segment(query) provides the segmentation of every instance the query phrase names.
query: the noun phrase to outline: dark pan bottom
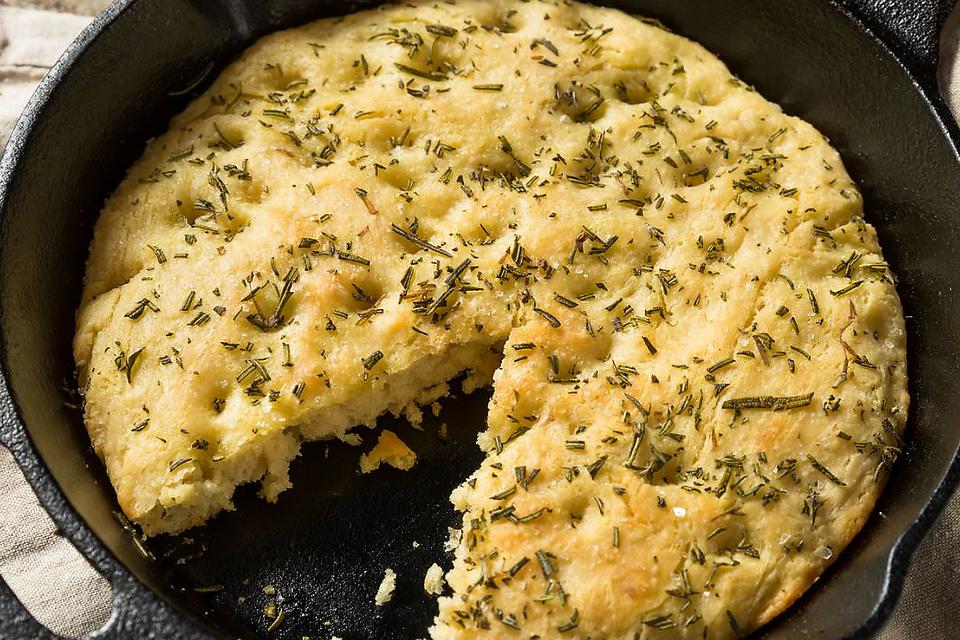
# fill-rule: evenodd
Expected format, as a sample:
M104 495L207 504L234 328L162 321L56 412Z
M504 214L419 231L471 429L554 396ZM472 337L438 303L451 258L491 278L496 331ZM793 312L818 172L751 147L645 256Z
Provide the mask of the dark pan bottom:
M423 580L428 567L436 562L449 571L453 555L444 551L449 527L460 527L461 520L447 497L478 466L483 456L475 441L478 432L484 427L490 391L486 389L464 396L458 380L450 385L457 397L442 399L438 418L425 408L422 430L414 429L405 418L382 417L377 426L394 430L418 455L417 465L407 473L385 467L361 477L357 458L376 443L377 430L358 429L365 442L358 448L334 441L306 444L291 470L292 489L282 494L277 504L269 504L256 495L256 486L242 487L236 499L237 511L221 514L205 527L190 530L180 537L164 536L149 540L147 545L165 567L169 581L179 590L192 591L209 610L212 618L231 618L252 632L264 635L274 619L263 611L273 601L283 612L283 619L269 635L271 639L329 638L334 635L353 640L394 640L425 637L438 607L434 598L424 591ZM388 567L397 573L394 600L379 608L373 599ZM446 424L445 439L438 431Z

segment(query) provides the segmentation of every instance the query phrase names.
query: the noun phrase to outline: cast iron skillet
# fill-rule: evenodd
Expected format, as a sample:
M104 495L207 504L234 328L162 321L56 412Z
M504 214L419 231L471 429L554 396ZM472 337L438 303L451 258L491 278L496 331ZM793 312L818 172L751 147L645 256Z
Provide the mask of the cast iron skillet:
M424 571L434 560L450 566L441 545L456 518L446 496L481 459L473 438L484 421L486 396L482 393L446 403L444 412L422 432L394 424L421 454L421 462L411 474L380 472L357 482L355 449L309 444L293 469L294 488L270 506L241 489L237 510L182 538L150 540L154 561L143 557L112 515L117 506L99 462L91 455L80 417L64 405L63 385L72 379L70 343L88 243L99 206L150 137L246 45L263 33L361 6L320 0L119 0L87 29L46 78L17 126L0 167L0 349L5 385L0 385L0 443L10 448L55 522L114 586L114 614L98 638L266 638L263 586L274 586L287 617L269 638L344 637L354 640L422 637L436 607L420 588ZM960 161L955 147L960 135L935 87L936 32L951 2L933 0L799 0L772 3L768 0L613 0L610 4L660 20L718 53L734 71L788 111L812 122L831 138L864 191L868 212L896 274L908 320L910 385L913 398L906 449L872 518L850 548L800 603L757 635L767 638L867 638L878 630L896 604L910 556L957 483L960 401L955 385L960 367ZM0 583L0 638L50 638L50 634L25 614L7 588ZM372 597L387 566L399 573L397 597L388 608L372 607ZM435 435L440 421L450 425L446 443Z

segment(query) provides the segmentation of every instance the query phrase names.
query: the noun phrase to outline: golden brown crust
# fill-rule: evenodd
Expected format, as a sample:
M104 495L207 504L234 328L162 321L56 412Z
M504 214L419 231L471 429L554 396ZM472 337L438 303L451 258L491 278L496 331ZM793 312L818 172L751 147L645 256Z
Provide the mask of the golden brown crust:
M341 437L385 411L403 412L423 389L490 358L490 348L505 343L486 431L478 438L487 460L452 497L464 514L464 535L432 635L438 639L579 635L597 638L727 638L757 628L795 601L846 546L870 513L898 445L907 410L903 314L872 227L862 220L862 201L836 153L813 127L784 113L737 80L701 46L622 13L575 3L464 0L391 6L268 36L253 46L155 140L105 206L92 245L74 349L86 392L86 424L127 514L151 533L178 532L230 507L236 484L261 479L268 500L287 487L286 469L304 439Z

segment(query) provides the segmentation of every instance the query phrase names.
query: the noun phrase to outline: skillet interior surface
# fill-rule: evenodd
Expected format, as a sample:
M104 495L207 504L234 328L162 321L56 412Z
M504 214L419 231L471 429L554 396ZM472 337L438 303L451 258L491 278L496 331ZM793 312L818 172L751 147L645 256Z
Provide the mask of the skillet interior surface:
M410 442L422 459L413 472L382 471L359 480L355 470L359 451L342 445L310 444L292 467L293 489L269 506L242 488L235 511L179 538L157 538L146 544L157 559L146 559L112 515L117 505L100 464L92 454L79 414L64 404L73 375L70 343L91 230L102 202L150 137L164 130L170 117L249 42L264 33L326 15L342 14L360 5L296 0L140 0L117 3L90 44L57 83L48 83L12 143L2 167L4 206L0 229L0 332L4 373L20 417L2 397L0 440L12 449L57 522L113 583L117 596L107 638L151 631L163 637L204 637L204 632L153 597L144 584L210 632L229 637L266 637L270 620L262 612L271 585L286 617L269 638L331 637L396 639L424 636L436 606L421 588L424 571L434 561L450 567L442 545L457 518L446 497L480 460L474 434L484 425L486 393L445 401L442 414L419 432L396 420L383 420ZM759 634L768 638L868 636L892 609L910 554L956 478L944 482L960 441L960 396L954 392L960 361L960 254L955 250L960 232L960 166L954 148L930 106L898 62L858 26L823 0L714 2L710 0L636 0L605 3L661 20L674 30L703 43L768 98L820 128L837 146L865 195L868 220L877 226L887 259L895 271L908 320L912 406L906 449L870 522L838 562L798 605ZM373 596L387 566L398 572L398 595L388 608L373 607ZM20 618L0 623L0 637L19 637L28 622ZM192 91L177 95L205 70L209 72ZM70 504L66 504L47 477L44 462ZM439 423L449 425L446 441L436 436Z

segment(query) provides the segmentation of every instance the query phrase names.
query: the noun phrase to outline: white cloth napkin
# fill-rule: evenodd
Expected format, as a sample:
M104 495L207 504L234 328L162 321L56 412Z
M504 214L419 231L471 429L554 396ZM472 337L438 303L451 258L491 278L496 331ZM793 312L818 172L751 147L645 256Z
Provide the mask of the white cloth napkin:
M40 504L8 449L0 445L0 566L0 576L34 618L53 632L66 638L83 638L102 627L111 616L113 596L110 584L89 563L66 538L58 534L56 525Z
M109 618L112 606L110 584L60 535L50 517L44 512L9 452L0 445L0 576L34 617L49 629L67 638L81 638L99 629ZM921 640L958 637L955 606L960 585L960 493L951 500L941 518L917 551L898 608L880 636L879 640ZM0 6L0 143L5 143L10 130L42 76L71 41L89 21L90 17ZM943 30L940 72L941 89L954 115L960 119L960 9L954 11Z
M90 21L90 17L0 6L0 143L5 144L10 130L39 82L48 69L76 36Z

